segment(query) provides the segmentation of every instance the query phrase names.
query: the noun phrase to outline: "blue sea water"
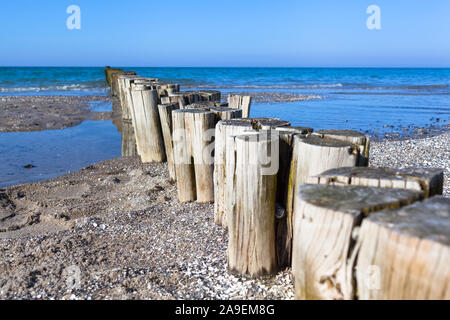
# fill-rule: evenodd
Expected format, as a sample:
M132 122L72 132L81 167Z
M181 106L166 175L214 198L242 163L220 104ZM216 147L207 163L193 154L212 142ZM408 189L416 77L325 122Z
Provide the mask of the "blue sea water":
M279 103L275 102L253 103L251 117L275 117L291 121L292 125L304 125L319 129L331 128L360 130L368 133L381 135L388 132L405 128L447 125L450 120L450 69L359 68L130 68L123 69L136 71L140 75L153 77L180 83L182 90L207 89L221 90L224 96L230 92L277 92L293 94L318 96L323 99ZM77 127L43 132L19 133L0 133L0 187L7 185L46 178L77 169L99 160L120 156L120 136L110 121L100 123L88 121ZM104 78L103 67L79 68L43 67L0 67L0 96L19 95L108 95L109 91ZM73 152L62 152L71 165L52 163L55 156L69 144ZM19 166L28 164L33 159L42 159L32 170L18 170Z

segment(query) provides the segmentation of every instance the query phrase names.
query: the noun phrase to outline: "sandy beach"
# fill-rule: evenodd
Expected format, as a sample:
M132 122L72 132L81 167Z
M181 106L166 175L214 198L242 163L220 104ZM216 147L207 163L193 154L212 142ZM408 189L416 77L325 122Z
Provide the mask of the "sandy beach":
M135 157L108 160L87 167L79 171L42 182L0 189L0 299L230 299L293 299L292 275L289 269L281 271L273 279L251 280L228 275L226 269L227 232L214 224L213 205L192 203L180 204L177 199L176 187L168 180L167 164L143 164ZM370 166L405 167L444 167L444 195L449 196L450 151L449 146L450 132L419 139L377 141L372 143L370 155Z

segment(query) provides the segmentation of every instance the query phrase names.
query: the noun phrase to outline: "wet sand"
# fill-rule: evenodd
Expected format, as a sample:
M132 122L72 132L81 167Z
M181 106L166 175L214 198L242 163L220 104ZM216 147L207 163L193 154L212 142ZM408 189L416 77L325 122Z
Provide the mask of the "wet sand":
M34 131L60 129L78 125L85 120L109 120L114 118L113 112L98 112L92 111L89 107L92 101L98 101L111 102L111 98L104 96L0 96L0 132Z

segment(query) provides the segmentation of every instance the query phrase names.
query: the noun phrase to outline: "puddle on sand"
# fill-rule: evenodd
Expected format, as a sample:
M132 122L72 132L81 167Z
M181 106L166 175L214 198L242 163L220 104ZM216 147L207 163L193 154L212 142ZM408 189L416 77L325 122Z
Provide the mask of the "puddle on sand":
M112 121L84 121L81 125L60 130L49 130L34 132L16 132L0 133L0 188L8 186L38 181L58 176L70 172L76 171L96 162L121 156L121 135ZM34 167L28 169L24 167L30 164Z

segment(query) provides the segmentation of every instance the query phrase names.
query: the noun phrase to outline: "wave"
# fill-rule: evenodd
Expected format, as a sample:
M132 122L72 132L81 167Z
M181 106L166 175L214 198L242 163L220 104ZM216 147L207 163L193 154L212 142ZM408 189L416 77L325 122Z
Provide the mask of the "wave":
M306 89L337 88L345 86L341 83L333 83L331 84L301 84L293 85L289 84L283 85L228 85L209 85L189 84L184 87L191 88L217 89Z
M373 85L361 84L345 84L345 87L350 88L369 90L425 90L440 89L444 89L450 87L446 84L424 85L388 85L384 86L376 85L378 86Z
M66 85L60 84L62 85L44 86L34 86L12 87L0 87L0 92L36 92L57 91L90 91L103 92L109 89L105 86L93 86L90 84L72 84Z

